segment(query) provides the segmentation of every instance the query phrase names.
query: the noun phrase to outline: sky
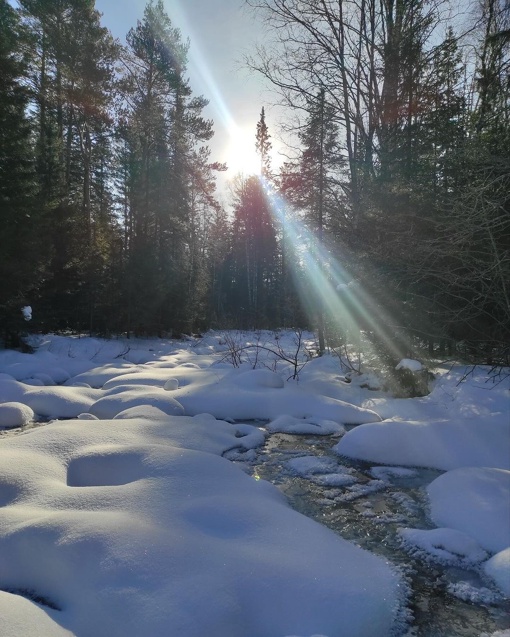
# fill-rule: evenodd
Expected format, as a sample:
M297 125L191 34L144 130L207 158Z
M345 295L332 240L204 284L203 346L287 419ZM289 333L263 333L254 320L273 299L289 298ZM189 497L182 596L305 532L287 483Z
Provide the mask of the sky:
M212 151L211 160L225 162L230 166L226 176L230 177L239 172L249 174L255 172L259 164L254 150L256 126L263 105L266 112L266 120L271 134L272 116L269 91L261 78L244 67L243 57L264 39L264 29L261 19L246 6L243 0L164 0L165 8L173 24L181 30L184 39L190 38L188 73L193 94L202 95L210 101L204 112L205 116L214 121L215 137L208 143ZM103 14L102 23L112 32L113 36L124 42L126 33L143 17L146 0L96 0L96 7ZM272 133L274 148L279 144Z

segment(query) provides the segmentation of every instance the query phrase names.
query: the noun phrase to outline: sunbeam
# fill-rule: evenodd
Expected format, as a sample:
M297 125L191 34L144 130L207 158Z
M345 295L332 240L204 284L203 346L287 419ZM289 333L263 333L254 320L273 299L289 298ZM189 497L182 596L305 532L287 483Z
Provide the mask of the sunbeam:
M296 257L286 260L297 292L310 320L316 322L320 308L324 313L325 323L334 331L343 335L344 339L359 348L360 344L360 333L373 347L373 355L382 348L392 357L398 360L404 356L410 345L391 327L396 322L366 290L361 282L337 259L331 253L304 224L291 214L287 202L274 189L270 184L266 182L265 189L273 216L284 236L284 242ZM349 259L345 254L345 263Z

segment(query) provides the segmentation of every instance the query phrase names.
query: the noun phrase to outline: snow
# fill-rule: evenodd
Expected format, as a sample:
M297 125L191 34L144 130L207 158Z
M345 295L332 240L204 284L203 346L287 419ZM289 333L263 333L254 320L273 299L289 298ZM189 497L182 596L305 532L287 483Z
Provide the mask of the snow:
M344 540L330 530L292 510L276 487L250 476L221 455L237 450L252 453L265 443L267 429L233 420L272 420L276 430L342 435L345 423L378 421L376 412L287 383L288 369L249 369L217 364L213 338L200 355L181 344L157 342L145 348L140 341L130 346L84 338L45 337L35 355L0 353L0 415L6 415L14 402L24 416L19 425L45 417L58 420L0 440L0 594L0 633L2 637L84 635L164 636L171 632L181 637L286 635L371 636L374 624L383 636L393 634L406 588L397 571L382 559ZM332 482L353 479L336 466L324 466L309 477ZM38 387L28 384L36 379L45 384Z
M343 435L345 432L345 426L330 420L319 419L315 418L297 418L287 415L282 415L268 423L267 430L272 433L306 434L319 435Z
M491 377L487 368L470 369L460 367L436 371L438 377L430 394L426 397L406 400L381 397L358 402L362 406L373 409L386 419L381 422L364 424L349 431L333 448L338 454L362 460L390 465L433 468L446 471L428 486L431 519L439 528L434 530L406 529L400 531L403 541L409 549L426 559L466 563L478 555L477 546L491 557L482 567L487 575L505 594L509 595L510 564L505 551L510 544L510 425L509 377ZM384 481L390 475L387 471L401 471L394 467L380 468L374 467L371 474ZM468 542L473 543L467 552Z
M509 595L509 430L508 381L487 385L487 370L478 369L459 384L466 368L439 369L432 393L425 398L398 400L364 388L362 376L347 384L340 358L326 355L307 362L307 354L300 355L300 378L292 381L293 365L268 351L256 352L257 343L269 343L270 334L235 334L247 355L237 368L231 362L226 338L212 331L199 341L111 340L46 336L35 339L36 353L0 352L0 427L32 426L19 436L7 431L0 439L0 635L7 637L107 636L174 635L181 637L240 635L247 637L291 636L366 637L397 635L407 583L390 563L348 542L321 525L292 510L277 488L247 473L235 462L241 455L253 459L271 433L330 436L337 454L376 463L370 482L359 483L354 471L329 458L301 454L286 461L285 470L315 483L342 489L335 502L349 501L387 488L390 481L415 478L415 467L431 467L445 472L428 486L431 520L439 529L400 529L400 535L408 550L432 561L476 565L491 587ZM477 592L461 581L451 593L469 600ZM295 334L281 332L277 347L295 348ZM41 419L56 419L37 428L31 425ZM312 334L303 336L313 350Z
M337 487L347 486L357 482L357 478L352 475L352 471L345 467L341 467L329 458L322 458L314 456L300 456L287 461L287 465L291 471L322 486Z
M423 366L421 362L416 360L412 359L405 358L400 361L395 368L397 371L403 369L407 370L411 372L418 372L423 370Z
M505 422L497 415L493 417L487 416L482 419L468 419L457 417L450 420L430 421L404 421L386 420L380 423L366 424L347 433L337 445L335 449L339 454L380 463L425 467L446 470L468 466L483 467L494 467L510 469L510 455L508 451L508 442L510 435L510 421Z
M487 576L492 579L499 588L506 596L510 598L510 546L496 554L484 564L484 571Z
M217 454L242 442L233 426L208 417L175 417L149 422L141 418L112 421L63 421L5 441L0 448L1 483L12 488L5 496L0 543L0 581L3 589L33 591L63 610L48 614L75 634L165 635L169 626L179 635L207 634L216 637L232 634L251 636L321 631L328 635L369 635L374 621L388 635L394 619L391 601L399 598L399 576L381 560L339 538L334 533L290 509L277 489L265 482L254 480ZM8 624L2 635L13 635L15 629ZM21 462L25 470L22 481L18 473Z
M487 559L488 555L468 534L449 528L439 528L427 530L402 528L398 530L404 544L412 553L420 555L423 559L436 561L443 563L464 566L481 562Z
M23 403L15 402L6 402L0 404L0 428L8 428L19 427L28 423L34 419L34 413L32 409Z
M485 549L492 552L498 552L510 546L510 471L493 468L477 468L469 467L447 472L436 479L428 486L427 491L430 499L431 517L435 524L459 530L466 533L478 542Z

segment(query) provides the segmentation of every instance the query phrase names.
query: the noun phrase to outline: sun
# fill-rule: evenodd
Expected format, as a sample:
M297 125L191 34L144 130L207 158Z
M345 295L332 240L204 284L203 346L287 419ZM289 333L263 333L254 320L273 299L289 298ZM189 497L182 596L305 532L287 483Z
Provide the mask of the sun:
M255 136L252 130L245 132L242 128L238 128L231 133L229 143L226 150L225 158L228 168L228 173L231 178L240 173L247 176L252 175L260 175L260 158L256 152L255 147Z

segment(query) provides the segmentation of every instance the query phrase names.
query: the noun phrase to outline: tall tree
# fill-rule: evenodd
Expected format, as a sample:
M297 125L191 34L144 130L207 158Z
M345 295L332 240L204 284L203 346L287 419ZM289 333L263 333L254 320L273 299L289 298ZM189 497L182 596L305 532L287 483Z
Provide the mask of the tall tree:
M257 153L260 157L260 173L263 178L267 179L271 179L271 160L270 153L272 145L268 128L265 119L265 110L262 106L260 117L256 129L256 141L255 145Z
M189 44L182 41L181 32L173 27L161 0L147 4L142 21L127 36L128 48L125 59L125 98L128 105L123 134L128 152L126 177L129 185L124 216L129 222L128 266L126 278L129 322L128 331L135 325L154 332L172 327L179 330L190 330L189 304L196 305L191 295L190 280L196 277L196 211L198 196L213 206L212 186L207 163L198 147L212 136L212 122L203 118L202 111L207 103L202 97L193 97L185 75Z
M30 125L26 115L29 94L26 85L26 62L21 44L26 44L26 35L22 31L17 14L5 0L0 0L0 328L3 332L16 330L21 322L21 306L28 302L34 303L28 296L36 289L40 262L38 240L40 219L34 209L35 181L35 167L32 160L33 152Z
M264 328L276 326L278 321L278 295L279 259L276 233L266 189L261 179L255 176L245 178L239 177L235 190L233 233L235 239L232 248L231 294L230 303L236 308L238 321L244 328Z
M315 99L310 101L308 107L308 116L298 136L302 146L298 160L294 163L288 162L284 167L281 178L281 192L301 215L301 222L305 224L310 233L305 241L310 255L318 261L317 266L325 277L326 267L326 259L325 238L337 236L341 225L341 209L346 209L343 193L341 189L341 171L343 163L338 140L338 128L335 122L333 109L325 102L325 89L320 89ZM324 318L323 303L319 294L315 300L315 318L318 332L319 350L322 354L325 349Z
M109 182L106 176L109 157L110 108L117 48L109 32L100 25L100 14L95 10L93 0L20 0L23 19L32 39L32 53L30 71L37 154L38 204L45 217L47 251L50 257L43 292L46 299L46 318L55 327L80 323L80 328L93 327L91 322L97 300L96 284L104 273L111 239L109 211Z

